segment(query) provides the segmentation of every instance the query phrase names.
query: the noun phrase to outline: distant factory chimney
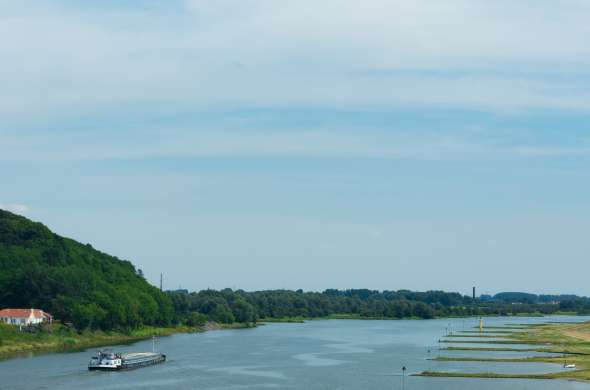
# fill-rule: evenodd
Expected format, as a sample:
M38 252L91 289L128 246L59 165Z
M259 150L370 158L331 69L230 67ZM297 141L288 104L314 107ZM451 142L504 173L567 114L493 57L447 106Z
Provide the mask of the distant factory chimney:
M162 292L162 285L163 275L161 272L160 279L160 289Z
M476 297L476 287L474 286L472 290L473 291L472 293L473 301L475 301Z

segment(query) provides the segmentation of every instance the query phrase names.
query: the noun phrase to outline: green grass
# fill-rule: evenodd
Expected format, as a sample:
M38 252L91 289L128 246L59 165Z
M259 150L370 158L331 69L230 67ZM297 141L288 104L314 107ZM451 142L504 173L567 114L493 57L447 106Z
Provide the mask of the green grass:
M584 355L585 353L576 352L568 351L561 349L552 347L544 348L505 348L483 347L449 347L445 348L441 348L441 351L481 351L504 352L530 352L553 353L565 354L580 355Z
M556 373L542 374L501 374L488 372L474 373L448 372L436 372L428 371L418 374L424 376L476 378L517 378L540 379L565 379L590 381L590 322L588 323L562 323L540 324L519 328L526 330L503 336L512 339L508 342L497 341L488 343L497 344L547 344L547 348L516 349L507 347L495 348L463 347L449 347L445 350L524 352L548 352L559 353L565 356L553 357L540 356L536 357L512 358L457 357L439 357L433 360L443 361L468 362L512 362L516 363L539 362L561 364L565 362L576 364L577 368L573 370L567 370Z
M454 362L506 362L529 363L537 363L541 362L561 364L565 361L566 355L549 357L538 356L534 356L522 358L493 358L471 357L450 357L442 356L431 359L435 361ZM568 360L571 360L568 355Z
M440 341L441 343L462 344L496 344L500 345L521 344L528 344L532 345L541 344L546 344L544 343L533 342L532 340L457 340L441 339Z
M358 314L346 313L340 314L334 314L326 316L318 317L304 317L300 316L292 317L266 318L259 319L258 322L263 323L301 323L306 321L323 320L386 320L390 321L403 320L424 320L423 318L417 317L406 317L402 318L392 317L380 317L378 316L374 317L362 316Z
M584 315L574 311L558 311L554 313L551 315L573 316Z
M450 372L440 372L426 371L419 374L415 374L415 376L435 377L456 378L477 378L516 379L554 379L556 378L555 374L502 374L490 372L472 373Z
M484 329L483 331L475 330L471 330L459 331L459 333L476 334L509 334L518 333L518 331L514 330L486 330Z
M0 323L0 358L8 358L18 356L26 353L49 352L57 352L83 350L89 348L109 345L129 343L149 338L153 336L167 336L175 333L186 332L198 332L204 329L183 326L162 328L156 327L145 327L127 332L86 331L80 332L58 323L46 326L34 333L20 332L17 327Z
M494 329L497 330L524 330L528 328L525 326L519 326L513 325L509 326L508 325L504 326L484 326L484 330ZM479 327L477 326L475 326L472 328L479 329Z
M444 337L448 339L457 338L503 338L507 337L506 334L499 335L481 334L454 334L445 336Z
M283 317L279 318L267 318L259 319L258 322L261 323L303 323L308 320L309 320L309 318L303 317Z

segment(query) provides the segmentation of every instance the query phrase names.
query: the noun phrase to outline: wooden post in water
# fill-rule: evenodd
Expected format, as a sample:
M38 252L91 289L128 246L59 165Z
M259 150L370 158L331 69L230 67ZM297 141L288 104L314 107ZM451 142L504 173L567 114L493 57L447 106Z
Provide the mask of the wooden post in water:
M402 368L402 390L406 389L405 388L405 376L406 368L404 365Z

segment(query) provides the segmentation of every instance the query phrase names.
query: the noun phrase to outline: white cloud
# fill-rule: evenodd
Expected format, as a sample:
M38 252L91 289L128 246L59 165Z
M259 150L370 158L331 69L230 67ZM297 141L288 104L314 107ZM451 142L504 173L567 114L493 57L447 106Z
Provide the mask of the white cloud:
M0 44L1 113L17 116L90 110L104 105L139 104L182 104L197 108L233 104L253 106L319 105L357 107L408 104L446 105L494 110L508 110L535 107L590 109L590 90L576 75L587 77L590 54L586 39L590 32L587 17L590 11L590 3L579 1L536 2L445 0L412 2L372 0L361 5L356 1L292 2L261 1L199 1L167 2L157 7L104 5L85 9L74 4L46 6L24 2L6 2L0 24L0 35L14 37ZM371 70L391 71L418 70L420 74L385 74L369 77L357 76ZM540 71L547 77L528 77ZM448 71L457 73L459 77L448 77Z
M29 207L23 204L6 204L0 203L0 209L3 209L11 212L17 214L25 214L30 211Z

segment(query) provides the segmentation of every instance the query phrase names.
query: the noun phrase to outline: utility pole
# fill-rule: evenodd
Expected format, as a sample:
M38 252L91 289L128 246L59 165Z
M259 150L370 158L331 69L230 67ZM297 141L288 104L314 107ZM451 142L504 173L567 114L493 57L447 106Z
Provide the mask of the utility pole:
M472 315L476 314L476 306L477 308L476 301L476 288L477 287L473 286L472 291Z

